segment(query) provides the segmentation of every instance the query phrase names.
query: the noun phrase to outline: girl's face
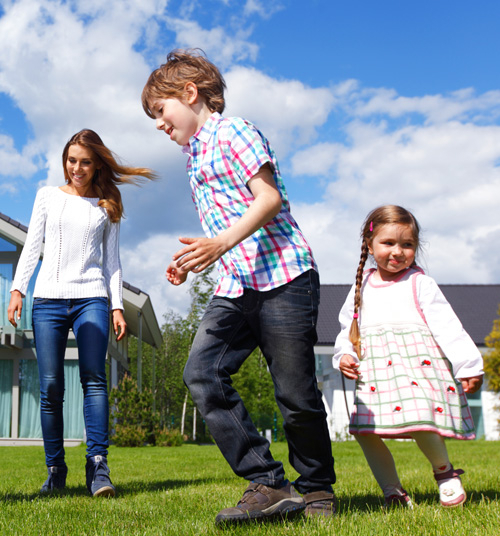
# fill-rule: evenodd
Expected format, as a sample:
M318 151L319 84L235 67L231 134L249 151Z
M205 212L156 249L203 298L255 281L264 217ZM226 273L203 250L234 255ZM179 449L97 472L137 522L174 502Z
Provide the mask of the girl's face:
M95 155L92 149L76 144L69 147L66 163L66 170L70 179L70 183L77 191L79 195L83 195L92 189L92 179L97 168Z
M411 266L414 261L417 247L417 244L415 240L410 226L405 224L386 224L377 229L376 233L373 237L369 246L369 252L373 257L377 265L377 272L381 280L386 281L395 280L399 273L403 270Z

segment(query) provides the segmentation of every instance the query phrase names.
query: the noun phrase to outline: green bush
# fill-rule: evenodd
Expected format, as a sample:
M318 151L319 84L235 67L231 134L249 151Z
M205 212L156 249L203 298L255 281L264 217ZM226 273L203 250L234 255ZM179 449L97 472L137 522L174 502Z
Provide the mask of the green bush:
M179 429L172 429L164 428L157 431L156 436L156 446L168 447L177 446L181 446L184 442L184 438L181 433Z
M141 446L145 444L155 445L155 435L158 425L158 416L152 411L153 403L153 397L151 391L147 389L140 393L138 389L137 384L130 376L125 375L117 387L112 389L110 393L110 436L114 444L118 446Z
M138 425L121 425L117 424L115 427L113 437L113 444L119 447L142 447L146 442L146 431Z

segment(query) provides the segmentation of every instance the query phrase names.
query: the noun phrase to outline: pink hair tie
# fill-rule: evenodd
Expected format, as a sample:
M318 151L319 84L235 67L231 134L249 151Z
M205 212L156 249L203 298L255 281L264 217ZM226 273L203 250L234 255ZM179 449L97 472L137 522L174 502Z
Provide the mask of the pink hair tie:
M373 221L370 222L369 231L372 232L373 232Z
M358 313L354 313L353 318L356 319L359 317Z

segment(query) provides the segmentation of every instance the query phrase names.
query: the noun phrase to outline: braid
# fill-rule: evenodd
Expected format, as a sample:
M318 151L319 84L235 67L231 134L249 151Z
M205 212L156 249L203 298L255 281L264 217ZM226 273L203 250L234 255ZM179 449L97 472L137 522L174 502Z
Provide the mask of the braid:
M361 305L361 284L362 286L364 268L367 260L369 251L366 239L363 239L361 250L360 262L359 263L356 275L355 285L354 306L354 315L349 334L349 339L353 345L357 355L361 360L361 342L359 329L358 316Z

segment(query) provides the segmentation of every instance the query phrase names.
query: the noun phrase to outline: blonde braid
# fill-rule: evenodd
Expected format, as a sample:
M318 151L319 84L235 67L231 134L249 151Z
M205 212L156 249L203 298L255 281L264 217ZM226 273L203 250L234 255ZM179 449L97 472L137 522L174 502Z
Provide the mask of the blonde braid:
M365 265L369 254L368 245L365 238L362 242L360 260L356 274L354 302L354 316L349 333L349 339L353 345L354 348L359 359L361 359L361 341L359 328L358 317L361 306L362 299L361 296L361 288L363 280L363 274Z

